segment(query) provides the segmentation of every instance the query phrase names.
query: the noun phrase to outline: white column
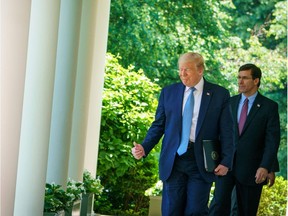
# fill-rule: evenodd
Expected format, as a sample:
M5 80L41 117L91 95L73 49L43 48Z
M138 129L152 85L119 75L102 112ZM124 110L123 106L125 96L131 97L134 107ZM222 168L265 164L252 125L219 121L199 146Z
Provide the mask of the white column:
M5 216L13 216L17 167L19 149L20 131L21 119L22 115L23 97L27 54L29 21L30 15L31 0L2 0L1 3L1 77L1 141L0 149L1 155L1 181L1 193L0 198L1 202L0 206L0 215Z
M92 60L92 69L90 89L89 99L88 116L88 124L87 129L86 142L84 168L85 169L89 170L94 177L96 174L96 170L98 155L99 138L101 118L102 100L102 95L104 80L105 60L105 56L107 48L108 30L109 21L110 5L110 1L96 0L96 16L95 41L93 49L94 56Z
M95 172L96 168L97 155L101 109L102 94L105 58L107 42L110 1L106 0L83 0L80 34L78 62L75 93L74 107L72 127L70 152L69 169L68 176L73 179L81 179L82 177L84 166L84 160L87 160L92 168L91 172ZM86 157L90 157L92 154L92 158L85 159ZM101 32L104 36L99 36ZM90 153L86 155L87 151ZM94 86L98 84L100 86Z
M93 56L93 46L94 38L95 18L94 20L95 12L95 5L93 8L93 3L97 1L94 0L85 0L82 4L82 13L80 31L79 46L78 55L77 70L75 90L75 95L73 107L73 115L71 136L70 155L68 173L68 177L75 179L82 179L83 168L86 137L86 133L88 113L88 102L90 83L89 81L91 76L91 64Z
M19 155L15 198L14 215L33 215L37 216L42 215L43 209L48 151L53 90L55 69L59 12L60 2L57 0L32 0L31 9L29 38L28 45L28 53L25 84L21 131Z
M81 13L82 1L61 0L61 5L59 27L56 68L52 115L51 129L49 146L48 165L46 181L47 183L55 182L65 187L67 181L71 132L72 117L75 86L75 80L77 65L77 55L78 51L79 35Z

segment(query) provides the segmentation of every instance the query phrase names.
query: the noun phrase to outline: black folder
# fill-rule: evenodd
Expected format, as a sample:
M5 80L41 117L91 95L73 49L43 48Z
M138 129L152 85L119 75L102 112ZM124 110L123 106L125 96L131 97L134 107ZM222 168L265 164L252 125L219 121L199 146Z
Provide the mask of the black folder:
M219 165L220 161L221 149L220 142L215 140L204 140L202 141L203 145L204 163L205 168L207 172L214 172L214 169Z

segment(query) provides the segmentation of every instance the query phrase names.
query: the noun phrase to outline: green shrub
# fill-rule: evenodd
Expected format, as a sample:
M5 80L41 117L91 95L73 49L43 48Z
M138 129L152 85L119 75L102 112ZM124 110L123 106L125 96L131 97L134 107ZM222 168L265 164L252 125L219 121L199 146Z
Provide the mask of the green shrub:
M65 207L66 201L69 198L66 193L65 190L62 189L62 186L54 183L48 184L50 183L46 183L45 192L44 208L44 212L55 212L55 213L62 210L67 210L66 205Z
M91 193L95 195L95 197L96 197L100 196L103 191L103 187L99 178L94 178L91 173L87 170L86 169L83 173L83 181L84 193L88 194Z
M67 183L66 192L66 193L69 198L66 203L66 207L70 207L69 208L73 207L74 202L82 199L82 194L85 190L83 182L79 181L75 181L71 179L69 179Z
M147 158L139 161L134 158L131 153L131 149L134 141L139 143L143 140L150 125L153 120L157 104L157 95L159 91L159 87L151 82L147 77L145 77L143 71L133 71L133 65L126 69L118 64L118 59L108 53L107 57L103 96L102 107L102 113L98 162L97 173L104 188L102 195L95 202L94 211L104 214L125 215L144 215L144 212L148 210L149 200L144 194L146 189L150 188L157 180L158 174L158 161L157 157L153 155L154 149Z
M262 191L260 203L258 210L258 216L282 216L286 215L287 197L287 180L286 180L281 176L277 176L275 180L275 184L272 187L264 186Z

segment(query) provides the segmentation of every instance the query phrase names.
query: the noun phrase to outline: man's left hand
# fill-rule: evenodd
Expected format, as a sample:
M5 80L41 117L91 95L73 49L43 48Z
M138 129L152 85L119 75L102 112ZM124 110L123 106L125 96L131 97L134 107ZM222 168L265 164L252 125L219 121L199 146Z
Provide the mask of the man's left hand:
M215 168L214 173L216 175L221 176L225 176L226 175L228 171L228 167L225 166L221 164L220 164Z
M268 182L268 186L270 187L274 185L275 181L275 173L274 172L270 172L269 174L268 172L267 178Z

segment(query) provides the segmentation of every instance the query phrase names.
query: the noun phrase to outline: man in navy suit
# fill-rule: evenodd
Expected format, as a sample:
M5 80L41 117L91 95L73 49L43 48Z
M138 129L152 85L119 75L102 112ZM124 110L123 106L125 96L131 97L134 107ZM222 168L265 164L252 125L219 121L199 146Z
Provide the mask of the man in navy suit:
M233 124L229 100L230 96L228 90L218 85L210 83L203 78L204 70L204 59L199 53L189 52L180 56L178 61L179 75L182 82L170 85L162 89L154 121L151 126L142 144L135 143L132 149L132 153L136 159L145 158L164 135L161 150L159 162L159 176L163 183L162 200L162 216L177 216L208 215L208 203L211 186L216 175L225 176L232 165L234 148L233 139ZM219 165L215 168L214 172L206 172L204 166L203 148L202 141L205 140L221 141L221 160ZM181 149L181 135L185 128L182 127L182 112L191 93L194 99L193 113L190 121L192 125L188 129L189 133L186 141L183 142L185 146L184 153L179 151ZM190 118L184 118L185 121Z
M234 121L235 135L234 133L236 149L235 147L233 169L225 176L216 179L213 202L209 215L214 216L218 215L223 216L230 216L231 197L231 193L235 184L236 190L238 215L243 216L256 216L262 191L263 185L272 180L268 175L271 171L277 171L277 154L280 141L280 126L278 108L278 104L262 95L258 91L262 73L259 67L253 64L245 64L239 68L238 78L239 94L231 98L232 113ZM241 112L243 104L247 97L248 105L248 113L242 131L237 130L241 127L238 124L241 118Z

